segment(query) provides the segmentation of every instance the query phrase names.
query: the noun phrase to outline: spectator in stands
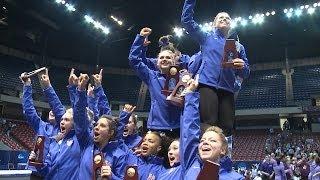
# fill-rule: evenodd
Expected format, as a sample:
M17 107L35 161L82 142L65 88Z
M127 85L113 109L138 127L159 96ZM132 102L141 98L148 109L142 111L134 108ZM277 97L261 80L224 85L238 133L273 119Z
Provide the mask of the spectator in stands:
M169 69L170 66L175 64L175 57L174 53L170 50L166 50L162 51L158 54L157 66L159 69L159 71L155 71L150 69L143 61L143 53L141 53L142 49L144 48L143 45L144 40L151 34L151 28L143 28L137 36L132 45L129 55L129 62L131 66L135 71L139 77L143 82L147 84L150 92L151 102L151 107L147 123L147 128L151 130L155 130L164 132L170 137L178 137L179 131L180 118L182 110L181 108L173 105L166 101L166 97L161 93L162 88L165 82L165 74Z
M262 174L262 179L268 179L272 177L273 171L273 161L272 163L271 158L268 154L260 165L259 169L261 174Z
M308 164L306 156L303 156L302 159L297 162L297 165L299 169L301 175L301 179L308 179L308 176L310 172L310 165Z
M273 166L274 173L275 177L275 180L286 180L286 177L285 170L283 162L281 162L282 157L277 156L279 157L276 158L276 162Z
M315 162L314 166L310 172L308 176L308 180L319 180L320 178L320 160L319 156L316 156L314 162Z
M235 114L235 102L234 98L235 88L234 84L236 75L243 79L247 78L249 74L249 66L244 47L238 42L236 42L237 51L239 56L240 57L233 60L232 68L224 68L221 66L223 57L223 49L231 27L231 19L228 13L222 12L218 13L214 20L213 26L214 28L213 32L207 33L203 32L198 24L193 20L194 8L197 2L194 0L185 0L184 6L182 11L181 20L182 25L193 39L194 39L201 45L202 63L198 72L200 76L199 75L200 109L200 118L202 122L211 125L216 125L222 128L229 141L232 145L232 131L234 126Z
M45 136L44 151L44 160L47 156L48 150L49 150L50 138L54 136L59 132L60 126L59 126L61 118L65 114L65 109L55 92L50 82L50 81L47 69L45 72L46 73L41 75L40 80L44 87L43 91L49 103L51 110L48 117L48 122L43 122L37 113L33 103L32 95L31 78L24 78L24 73L21 74L20 78L23 84L23 95L22 99L23 113L28 123L32 128L35 132L37 136ZM33 167L29 167L32 171L36 173L36 169Z

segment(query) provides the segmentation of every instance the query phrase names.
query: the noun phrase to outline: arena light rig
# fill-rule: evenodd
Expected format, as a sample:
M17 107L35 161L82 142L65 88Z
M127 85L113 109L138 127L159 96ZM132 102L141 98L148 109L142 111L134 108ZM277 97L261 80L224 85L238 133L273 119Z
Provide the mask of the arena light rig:
M112 15L109 17L120 26L124 25L123 24L123 21L122 20L118 20L120 19Z
M66 11L72 12L76 11L76 10L74 6L74 5L71 4L66 2L65 0L55 0L56 3L60 5L62 5L68 10Z
M89 25L93 25L93 27L97 29L102 31L103 33L107 35L107 34L111 33L110 32L109 28L101 24L101 22L95 20L89 15L85 15L84 18L86 23L91 24Z

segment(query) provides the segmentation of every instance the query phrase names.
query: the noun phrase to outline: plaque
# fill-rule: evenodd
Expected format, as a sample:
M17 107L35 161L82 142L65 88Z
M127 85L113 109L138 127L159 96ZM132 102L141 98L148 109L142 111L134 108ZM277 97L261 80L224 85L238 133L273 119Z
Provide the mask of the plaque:
M44 148L45 136L37 136L36 142L35 143L34 150L33 150L36 156L37 157L29 159L29 163L28 164L32 166L38 167L42 167L44 165L43 162L44 152Z
M102 152L101 152L97 154L94 154L93 161L93 180L102 179L101 174L101 170L102 166L106 165L104 158L104 156Z
M127 166L126 168L124 180L138 180L138 173L137 166Z
M199 174L197 178L197 180L219 180L219 173L220 165L216 163L209 161L205 161L202 169Z
M21 78L25 80L26 79L38 74L46 70L46 67L41 67L43 68L40 68L30 72L25 72L22 76Z
M184 69L179 72L179 80L177 84L170 95L165 99L174 105L181 107L185 106L184 105L184 98L182 95L182 93L188 85L188 81L192 79L192 74L188 73L187 70Z
M233 39L227 39L224 47L224 53L222 61L222 67L227 68L232 68L233 66L233 60L237 58L238 58L238 53L237 51L235 42L237 42Z
M179 70L180 72L180 67L178 66L170 66L169 70L166 74L166 79L164 87L161 92L166 96L170 95L172 93L176 86L179 81L179 77L180 75Z

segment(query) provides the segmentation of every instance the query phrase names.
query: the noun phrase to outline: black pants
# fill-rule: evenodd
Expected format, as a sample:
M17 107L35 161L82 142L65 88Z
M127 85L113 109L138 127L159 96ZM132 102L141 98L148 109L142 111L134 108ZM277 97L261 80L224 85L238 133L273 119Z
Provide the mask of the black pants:
M200 118L202 123L205 123L211 125L217 126L221 128L226 136L230 136L232 133L234 126L235 113L235 109L234 94L230 92L224 90L218 89L202 84L201 83L199 87L200 95Z

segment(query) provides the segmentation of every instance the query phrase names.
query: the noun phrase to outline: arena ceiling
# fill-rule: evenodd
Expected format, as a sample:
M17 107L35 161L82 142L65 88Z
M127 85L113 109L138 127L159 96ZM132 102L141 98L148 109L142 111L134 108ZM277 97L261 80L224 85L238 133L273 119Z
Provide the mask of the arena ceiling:
M92 1L82 0L65 1L75 4L77 11L70 13L56 4L54 0L0 0L2 7L1 17L7 16L0 24L0 43L19 49L31 52L44 53L49 56L68 60L74 62L93 64L99 63L105 66L128 68L127 58L130 46L135 36L141 28L147 26L154 29L150 39L153 43L149 49L149 56L155 56L158 50L157 40L161 35L172 34L172 28L180 24L180 16L184 0L96 0ZM260 13L275 9L277 13L274 17L268 17L262 25L250 25L237 31L240 37L240 41L244 44L251 64L275 61L284 61L286 46L288 50L289 59L320 56L320 8L317 9L313 15L304 15L298 18L288 19L283 13L283 9L289 7L298 7L303 4L312 4L316 1L288 0L284 1L274 0L198 0L195 12L195 17L198 22L210 21L218 11L230 12L231 16L240 16L247 17L251 14ZM83 19L83 14L89 14L99 19L110 27L110 34L106 36L87 25ZM188 37L186 36L176 40L179 45L179 49L184 53L191 55L198 51L199 46ZM110 14L118 17L124 21L124 26L120 27L109 18Z

